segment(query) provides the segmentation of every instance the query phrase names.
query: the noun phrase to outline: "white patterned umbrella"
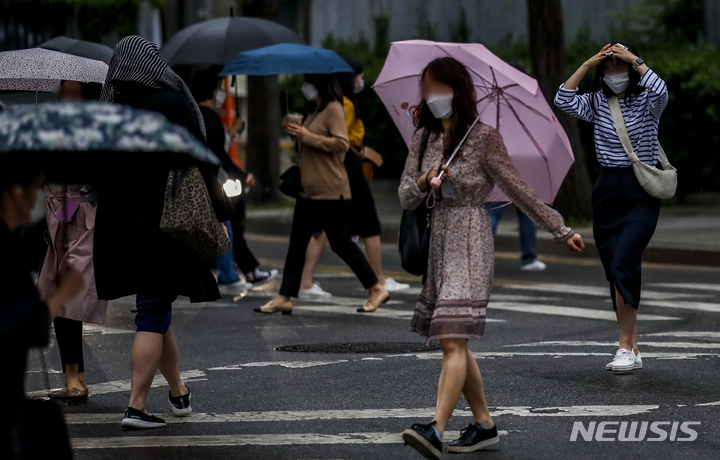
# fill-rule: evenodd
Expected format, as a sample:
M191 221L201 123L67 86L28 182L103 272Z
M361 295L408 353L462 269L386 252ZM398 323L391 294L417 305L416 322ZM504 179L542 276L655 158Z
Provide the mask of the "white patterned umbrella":
M37 48L12 51L0 52L0 90L50 92L57 89L61 80L104 83L109 66L103 62L55 51Z

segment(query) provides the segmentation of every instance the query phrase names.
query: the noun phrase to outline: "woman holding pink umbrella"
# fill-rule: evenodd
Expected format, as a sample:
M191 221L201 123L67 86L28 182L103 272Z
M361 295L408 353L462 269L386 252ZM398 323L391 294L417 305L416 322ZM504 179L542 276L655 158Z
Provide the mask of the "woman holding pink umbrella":
M444 170L444 197L432 210L432 232L427 274L410 328L432 342L438 342L443 352L443 367L439 383L436 412L431 423L418 423L403 432L403 440L427 458L439 459L442 452L442 435L462 392L474 415L474 420L448 448L449 452L471 452L498 442L498 431L488 411L480 370L468 347L468 340L482 338L494 266L494 253L491 226L484 204L495 184L527 215L540 227L552 233L558 243L566 243L571 251L580 252L584 246L581 236L566 227L560 214L543 203L521 178L509 157L501 136L495 128L480 122L473 124L478 115L473 82L465 66L454 58L446 57L432 60L422 72L421 86L423 99L414 114L415 132L399 190L401 204L406 209L415 209L434 192L429 182ZM444 164L459 144L460 148L450 167Z

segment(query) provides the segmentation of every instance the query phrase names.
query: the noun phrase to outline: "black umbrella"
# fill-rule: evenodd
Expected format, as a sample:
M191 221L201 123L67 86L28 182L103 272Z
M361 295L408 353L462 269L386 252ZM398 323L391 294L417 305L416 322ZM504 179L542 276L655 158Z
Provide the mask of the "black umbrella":
M113 49L105 45L97 43L62 36L58 36L41 44L40 48L62 52L90 59L102 61L109 64L113 54Z
M290 29L278 23L261 18L245 17L226 17L206 21L184 28L167 41L160 51L162 57L170 66L183 65L217 65L224 66L238 53L281 43L305 43L304 39Z

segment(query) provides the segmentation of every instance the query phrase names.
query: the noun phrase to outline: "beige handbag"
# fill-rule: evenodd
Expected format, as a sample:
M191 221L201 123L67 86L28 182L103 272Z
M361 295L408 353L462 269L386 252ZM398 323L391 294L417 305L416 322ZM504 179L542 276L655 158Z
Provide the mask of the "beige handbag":
M670 199L675 195L677 186L677 170L669 162L663 149L658 141L659 156L658 161L661 169L649 165L640 161L633 149L621 110L617 96L613 95L608 99L608 103L613 119L615 127L621 142L631 162L636 177L641 186L646 190L648 194L656 198L663 199Z

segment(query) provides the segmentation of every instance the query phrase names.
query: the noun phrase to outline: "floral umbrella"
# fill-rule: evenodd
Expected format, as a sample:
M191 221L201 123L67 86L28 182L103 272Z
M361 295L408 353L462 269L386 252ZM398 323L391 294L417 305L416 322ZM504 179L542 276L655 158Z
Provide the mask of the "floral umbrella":
M139 168L168 167L181 167L198 161L218 165L218 159L186 129L170 122L162 115L117 104L94 103L51 103L39 105L15 105L0 113L0 167L23 167L30 166L45 171L48 181L83 183L126 173Z
M57 89L61 80L70 80L74 81L104 83L109 66L103 62L84 58L60 52L38 48L0 52L0 90L52 92Z

